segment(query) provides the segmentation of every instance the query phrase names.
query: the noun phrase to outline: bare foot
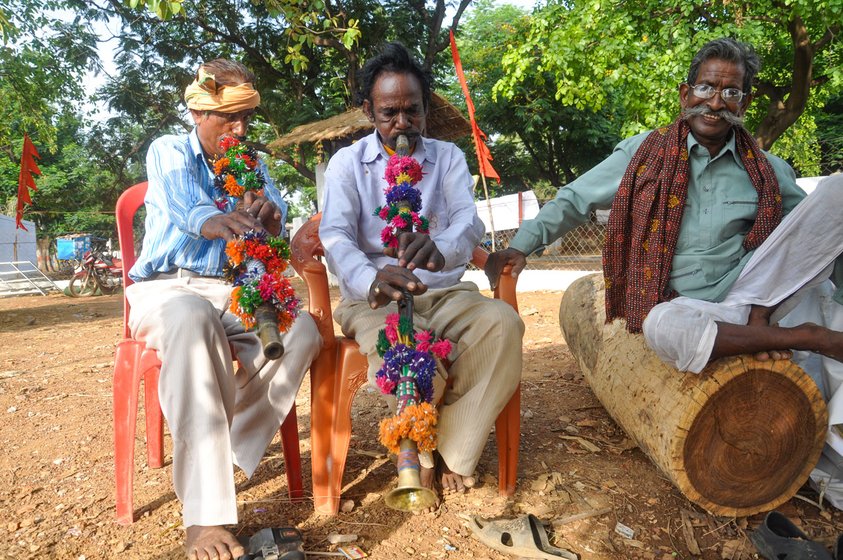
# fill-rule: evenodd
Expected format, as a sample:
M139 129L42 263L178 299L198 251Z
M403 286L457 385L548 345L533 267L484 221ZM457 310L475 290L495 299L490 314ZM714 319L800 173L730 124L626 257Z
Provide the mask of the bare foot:
M423 487L431 489L435 491L434 485L435 471L433 468L420 467L420 482Z
M441 476L440 481L444 494L455 493L462 493L468 488L475 486L475 480L473 476L461 475L451 470L447 465L440 455L436 455L437 470Z
M420 482L421 486L432 490L437 496L437 503L434 505L420 512L412 512L415 513L433 513L439 508L439 496L434 484L435 480L435 469L422 467L420 469Z
M232 560L244 555L246 551L233 534L221 526L201 526L196 525L186 528L186 542L185 546L188 560Z

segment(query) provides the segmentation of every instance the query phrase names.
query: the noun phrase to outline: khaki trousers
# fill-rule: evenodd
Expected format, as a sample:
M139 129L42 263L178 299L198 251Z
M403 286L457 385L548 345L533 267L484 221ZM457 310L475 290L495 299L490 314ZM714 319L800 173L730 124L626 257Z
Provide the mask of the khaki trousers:
M513 308L505 302L484 297L473 283L463 282L449 288L431 290L414 298L414 327L418 330L432 329L437 336L452 341L453 349L449 357L452 363L447 373L440 372L440 378L434 383L439 393L444 390L444 375L453 376L453 386L445 392L443 404L439 410L438 435L438 452L451 470L462 475L471 475L475 469L496 418L513 394L521 379L524 324ZM333 314L346 336L354 338L369 361L368 377L373 388L375 375L383 361L377 354L376 345L379 330L383 328L386 314L397 313L397 303L392 303L383 308L372 310L367 302L343 300ZM431 467L430 458L422 458L423 467Z
M135 283L125 293L131 306L130 327L133 336L157 350L162 364L159 381L159 399L173 439L173 482L176 494L183 504L184 526L236 524L237 510L232 462L242 468L248 477L253 474L268 445L293 405L304 374L321 346L321 340L314 322L307 313L302 313L288 332L282 335L285 352L281 359L270 361L263 357L260 341L254 333L245 332L238 318L227 311L231 287L222 280L203 278L176 278ZM235 372L233 364L232 348L240 366Z

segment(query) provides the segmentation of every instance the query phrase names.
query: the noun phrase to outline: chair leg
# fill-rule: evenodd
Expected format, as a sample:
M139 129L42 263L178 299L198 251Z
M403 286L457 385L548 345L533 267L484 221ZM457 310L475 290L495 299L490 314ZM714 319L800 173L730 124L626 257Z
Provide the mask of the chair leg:
M133 341L125 341L118 344L115 354L115 366L113 382L113 399L114 421L116 502L116 516L118 524L127 525L133 523L133 501L134 453L140 377L140 354L143 346Z
M162 468L164 463L163 438L163 417L158 396L158 385L160 370L160 363L154 350L146 349L143 354L142 365L144 384L144 395L147 448L147 460L150 468ZM147 367L144 367L147 359L155 361Z
M346 350L347 354L339 358L343 363L342 372L339 380L339 386L336 390L332 437L331 460L334 467L330 481L330 491L336 505L332 513L335 515L338 511L342 488L342 482L352 433L351 412L354 397L359 388L366 382L368 363L365 359L360 360L361 355L356 346Z
M332 495L330 482L334 465L331 460L331 448L333 417L334 381L336 362L336 352L329 352L318 357L311 365L311 461L314 508L317 513L331 515L335 515L339 508L339 495Z
M520 439L520 385L519 385L510 400L501 412L496 421L496 435L498 452L499 474L499 494L506 497L511 496L515 492Z
M288 485L288 492L290 500L294 502L302 501L303 495L300 448L298 433L296 407L295 402L280 428L282 446L283 450L285 467Z

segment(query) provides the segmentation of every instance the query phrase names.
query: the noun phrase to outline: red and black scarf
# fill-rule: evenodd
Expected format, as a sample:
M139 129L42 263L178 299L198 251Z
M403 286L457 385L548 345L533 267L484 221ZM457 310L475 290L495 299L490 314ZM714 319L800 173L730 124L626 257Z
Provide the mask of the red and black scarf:
M629 332L640 332L644 318L656 304L672 299L679 294L667 287L687 196L689 170L687 140L690 128L687 121L680 117L672 125L653 131L635 153L623 176L610 213L603 252L603 264L606 292L606 319L625 318ZM752 136L742 127L735 127L736 149L758 194L758 210L756 220L742 244L749 251L758 247L782 220L782 205L778 182L772 167Z

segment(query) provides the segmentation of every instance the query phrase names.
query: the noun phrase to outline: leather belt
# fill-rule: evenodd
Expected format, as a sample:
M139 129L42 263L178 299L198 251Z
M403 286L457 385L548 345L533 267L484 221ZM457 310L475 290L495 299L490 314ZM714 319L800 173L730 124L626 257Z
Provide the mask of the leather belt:
M166 272L155 272L144 280L157 280L183 278L195 278L222 279L222 276L207 276L188 269L179 268Z

